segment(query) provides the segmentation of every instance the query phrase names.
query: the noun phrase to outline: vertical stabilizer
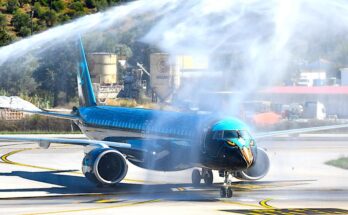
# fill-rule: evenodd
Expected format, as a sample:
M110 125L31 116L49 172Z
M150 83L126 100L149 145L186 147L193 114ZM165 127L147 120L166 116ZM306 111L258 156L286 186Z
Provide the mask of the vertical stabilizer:
M80 36L79 42L80 48L80 61L78 67L77 77L78 85L78 89L80 104L80 106L86 106L84 107L92 106L96 106L97 104L95 95L93 89L89 71L85 53L82 40Z

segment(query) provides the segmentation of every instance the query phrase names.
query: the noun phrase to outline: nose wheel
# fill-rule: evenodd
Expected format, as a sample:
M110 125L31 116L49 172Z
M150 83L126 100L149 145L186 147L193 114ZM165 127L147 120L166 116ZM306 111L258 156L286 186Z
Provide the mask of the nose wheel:
M220 188L220 197L223 198L230 198L234 195L233 194L232 188L228 187L224 187L224 186Z
M231 184L231 179L230 181L229 177L231 174L230 172L226 171L222 172L224 173L220 172L219 171L220 176L223 176L224 178L224 183L222 187L220 189L220 197L223 198L231 198L233 195L233 191L231 187L230 188Z
M192 172L192 178L191 176L192 182L192 184L195 186L199 186L201 182L202 178L203 180L205 185L209 186L212 185L213 181L213 174L212 170L203 168L202 169L200 172L198 169L194 169Z

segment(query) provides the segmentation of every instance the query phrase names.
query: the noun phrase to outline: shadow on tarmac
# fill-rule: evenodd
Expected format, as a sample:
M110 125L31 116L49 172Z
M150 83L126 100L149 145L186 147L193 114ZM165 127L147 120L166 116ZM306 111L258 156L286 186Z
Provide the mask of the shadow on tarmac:
M168 194L173 193L175 189L186 187L192 187L192 184L145 184L123 183L118 184L112 187L109 186L105 187L99 187L88 181L85 177L77 175L67 175L66 173L76 172L76 170L61 170L59 171L45 171L37 172L17 171L13 171L10 173L0 173L0 176L17 176L28 180L50 184L55 186L51 187L37 188L39 187L32 188L4 189L0 189L0 193L11 192L33 192L42 191L51 194L88 194L92 193L109 194L129 194L144 193L148 194L155 193L166 193ZM237 191L248 191L271 188L278 187L299 185L309 183L312 181L310 180L297 180L293 181L255 181L249 182L241 181L232 183L231 187ZM210 192L217 192L222 184L215 184L212 186L202 186L194 188L198 191Z
M17 171L13 171L10 173L0 173L0 176L15 176L34 181L39 182L55 185L54 187L37 188L39 187L32 188L4 189L0 189L0 193L13 192L36 192L40 191L52 194L89 194L93 193L108 194L129 194L144 193L148 194L157 193L165 193L169 194L173 192L172 188L176 188L186 186L192 186L189 184L141 184L121 183L114 186L99 187L92 183L88 181L85 177L76 175L67 175L63 173L75 172L77 170L63 170L59 171L49 171L35 172Z

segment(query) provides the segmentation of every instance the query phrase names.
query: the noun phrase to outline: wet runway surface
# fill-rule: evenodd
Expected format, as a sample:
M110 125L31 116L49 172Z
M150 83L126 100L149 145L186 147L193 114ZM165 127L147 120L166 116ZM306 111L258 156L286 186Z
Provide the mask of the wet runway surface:
M50 149L39 149L36 144L7 142L1 142L0 149L1 162L0 167L0 210L2 214L125 214L258 214L348 214L348 171L324 164L326 161L348 155L348 140L337 140L333 137L322 140L321 138L308 140L299 138L295 139L281 138L276 141L267 140L258 144L266 148L271 160L272 165L269 174L262 180L255 182L242 182L235 180L232 186L235 195L229 199L219 197L219 187L223 180L214 172L214 186L210 187L203 186L193 187L189 184L191 172L187 171L168 173L148 171L130 165L126 179L116 187L97 187L86 180L80 170L83 156L83 148L78 146L60 145L53 144Z

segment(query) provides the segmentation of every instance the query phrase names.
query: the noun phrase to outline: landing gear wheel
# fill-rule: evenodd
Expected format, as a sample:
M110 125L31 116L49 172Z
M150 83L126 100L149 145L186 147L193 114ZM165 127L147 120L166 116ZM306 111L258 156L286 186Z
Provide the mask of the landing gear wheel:
M225 187L221 187L220 190L220 196L221 198L225 198L226 196L226 188Z
M212 170L205 170L203 174L203 177L205 185L209 186L212 185L213 181L213 174Z
M220 190L220 197L223 198L231 198L233 196L233 192L231 188L229 187L221 187Z
M198 186L200 183L202 178L199 170L195 169L192 171L192 176L191 180L192 178L192 183L194 186Z
M231 198L233 196L233 192L231 188L229 186L226 190L226 196L227 198Z

